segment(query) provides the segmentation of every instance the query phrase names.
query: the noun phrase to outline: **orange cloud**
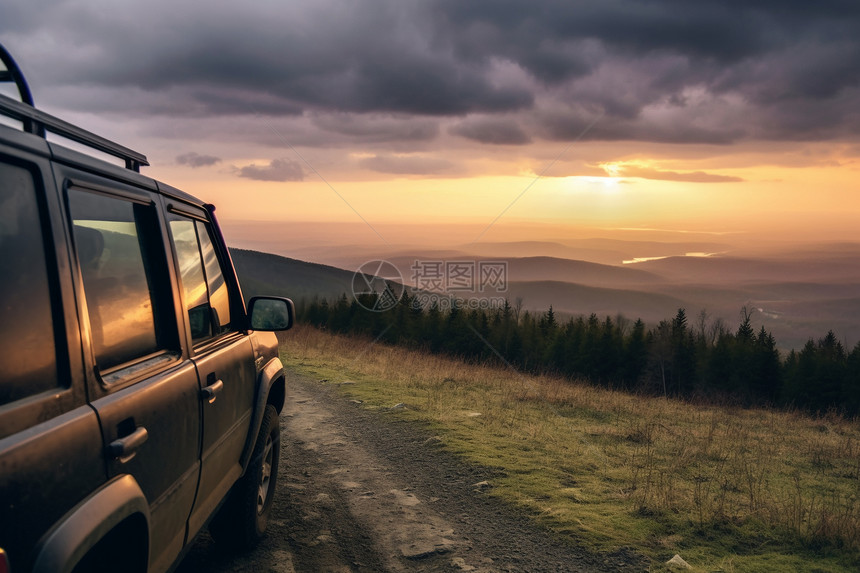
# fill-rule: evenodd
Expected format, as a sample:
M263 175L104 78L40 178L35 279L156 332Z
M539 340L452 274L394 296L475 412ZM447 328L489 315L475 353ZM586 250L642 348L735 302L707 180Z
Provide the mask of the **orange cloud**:
M741 177L721 175L702 171L684 172L657 169L636 164L614 163L606 163L599 165L609 177L622 177L681 182L710 183L743 182Z

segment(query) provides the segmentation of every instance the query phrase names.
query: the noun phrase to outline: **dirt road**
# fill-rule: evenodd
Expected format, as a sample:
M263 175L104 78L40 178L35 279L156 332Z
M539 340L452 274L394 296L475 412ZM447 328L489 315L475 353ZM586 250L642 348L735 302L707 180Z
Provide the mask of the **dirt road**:
M487 470L473 469L439 448L438 439L384 413L367 411L339 395L332 387L288 372L288 400L282 416L281 472L267 538L253 553L237 556L224 552L206 536L197 541L178 572L291 572L525 571L644 571L645 563L624 550L609 556L596 556L536 528L526 518L486 494L494 478Z

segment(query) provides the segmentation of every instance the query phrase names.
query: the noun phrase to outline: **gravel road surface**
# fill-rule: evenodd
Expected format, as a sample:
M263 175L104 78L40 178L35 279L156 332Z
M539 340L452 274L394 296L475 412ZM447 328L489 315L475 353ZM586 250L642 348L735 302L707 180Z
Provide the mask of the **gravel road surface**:
M392 572L435 571L444 572L645 571L648 564L626 549L610 555L594 555L533 525L525 516L486 494L494 479L491 471L469 466L440 448L438 438L384 412L370 412L338 394L334 387L288 371L288 400L281 417L282 433L280 477L267 537L254 552L238 556L222 550L206 535L199 538L177 571L181 573L219 572Z

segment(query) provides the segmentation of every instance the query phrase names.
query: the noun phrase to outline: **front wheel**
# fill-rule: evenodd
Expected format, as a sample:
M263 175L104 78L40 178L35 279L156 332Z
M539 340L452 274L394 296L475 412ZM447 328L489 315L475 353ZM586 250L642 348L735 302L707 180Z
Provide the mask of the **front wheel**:
M251 549L261 540L265 533L275 491L279 463L280 441L280 431L278 415L273 405L267 405L249 465L243 477L235 484L228 500L210 524L210 531L218 543L226 543L242 550Z

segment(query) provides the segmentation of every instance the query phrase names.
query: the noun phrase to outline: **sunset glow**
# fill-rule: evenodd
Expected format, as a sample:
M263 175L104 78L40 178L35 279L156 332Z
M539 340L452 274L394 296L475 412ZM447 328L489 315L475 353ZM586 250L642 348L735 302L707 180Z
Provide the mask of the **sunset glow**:
M255 2L243 7L217 3L209 13L157 3L133 22L101 11L97 3L68 4L59 0L37 19L12 18L2 40L19 58L41 107L148 154L153 166L144 171L215 203L225 224L259 221L309 223L307 241L334 241L330 226L317 237L312 222L367 225L369 241L397 243L408 238L429 245L449 244L454 238L431 231L434 225L468 225L498 241L510 236L552 239L606 232L607 228L670 229L747 234L792 241L857 241L859 156L856 73L848 73L856 37L852 18L790 6L778 11L753 3L736 14L708 1L699 6L658 2L648 19L583 2L542 12L525 3L505 6L432 2L419 6L383 3L371 18L359 4L295 2L281 11ZM257 244L263 231L244 225L230 240L245 247ZM376 226L401 225L425 231L385 236ZM169 13L171 32L153 24ZM70 16L89 26L67 27ZM693 28L674 29L678 17ZM739 29L738 19L756 23Z
M0 239L8 341L15 340L0 415L15 426L0 448L0 492L50 493L31 478L59 467L62 502L0 522L0 570L38 568L203 571L653 571L858 572L860 553L860 0L208 0L17 0L0 9L0 180ZM50 431L77 428L76 463L29 463L19 441L50 453L59 448ZM166 440L155 423L175 418L181 450L158 454Z

